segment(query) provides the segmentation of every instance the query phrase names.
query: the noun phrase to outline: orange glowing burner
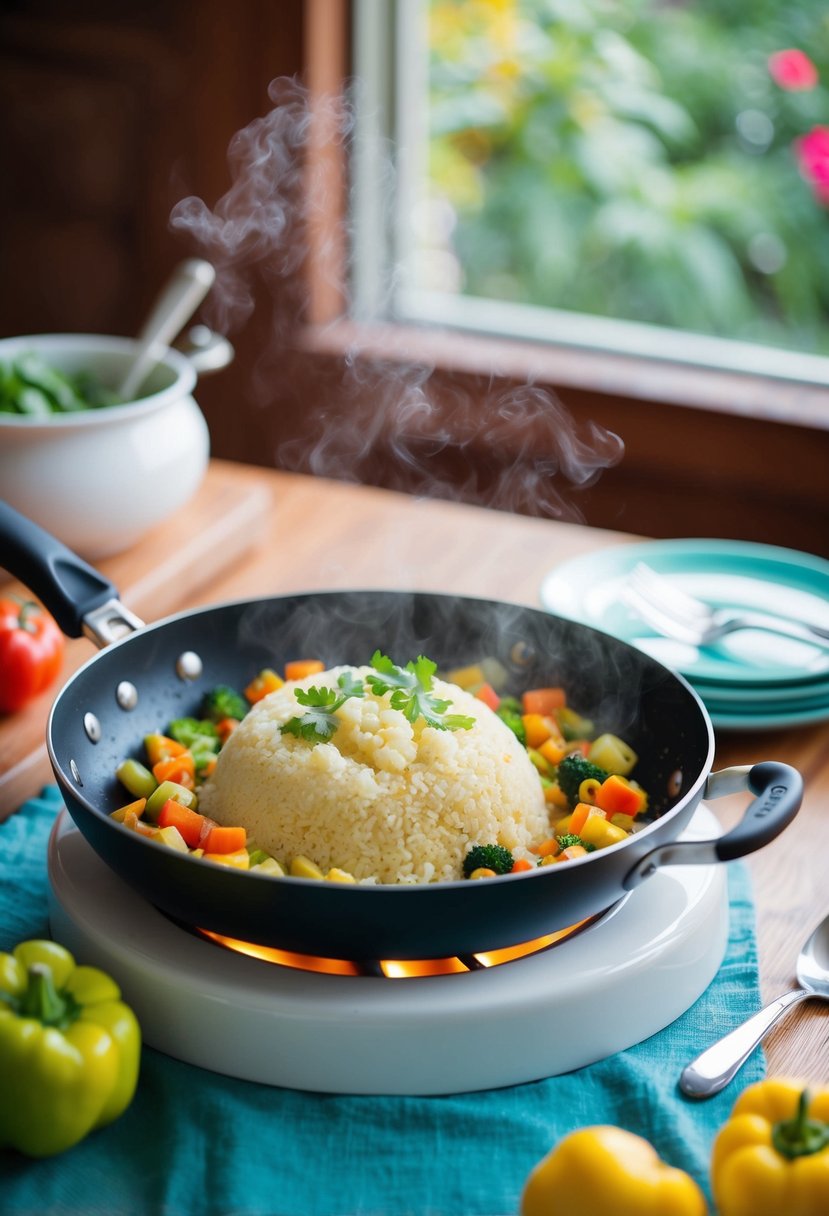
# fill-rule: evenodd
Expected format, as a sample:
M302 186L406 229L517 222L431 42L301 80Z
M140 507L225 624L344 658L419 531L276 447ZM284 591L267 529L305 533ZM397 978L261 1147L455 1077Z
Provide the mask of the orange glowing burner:
M599 919L506 949L451 959L366 964L304 956L199 934L172 922L129 887L92 850L64 812L56 822L49 849L50 917L53 936L86 962L112 973L139 1018L147 1045L192 1064L243 1079L281 1087L342 1094L438 1095L511 1085L571 1071L637 1043L672 1022L698 998L720 967L727 941L728 909L725 866L675 866L660 872ZM417 983L390 983L389 979L417 977Z
M195 929L199 935L229 950L287 968L320 973L355 976L373 975L393 979L458 974L490 968L546 950L557 943L571 937L599 917L593 917L561 930L527 942L475 955L421 960L381 960L375 964L301 954L246 942L201 928Z

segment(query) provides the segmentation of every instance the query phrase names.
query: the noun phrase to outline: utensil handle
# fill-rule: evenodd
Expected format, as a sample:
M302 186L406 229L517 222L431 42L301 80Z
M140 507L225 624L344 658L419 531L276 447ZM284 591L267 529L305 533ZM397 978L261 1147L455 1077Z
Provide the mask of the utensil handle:
M755 627L770 632L826 647L829 646L829 630L817 625L792 620L762 613L746 612L740 614L742 626Z
M117 590L109 580L42 528L0 500L0 565L32 591L55 618L63 633L71 637L80 637L84 632L84 617L108 601L117 598Z
M794 818L801 804L803 793L803 780L799 772L790 766L777 761L765 761L751 766L728 768L708 776L704 797L714 798L748 789L756 796L747 808L740 822L730 831L716 838L702 841L675 841L655 848L641 857L625 878L623 886L630 891L651 875L663 864L711 864L737 859L761 848L777 837Z
M720 1092L733 1078L769 1031L789 1009L812 994L804 989L798 988L783 994L704 1051L683 1070L680 1076L679 1086L683 1093L692 1098L703 1099Z
M138 337L139 351L118 389L119 395L125 400L130 400L143 382L151 366L178 333L207 294L215 279L215 270L209 262L193 258L183 262L178 266L156 302Z

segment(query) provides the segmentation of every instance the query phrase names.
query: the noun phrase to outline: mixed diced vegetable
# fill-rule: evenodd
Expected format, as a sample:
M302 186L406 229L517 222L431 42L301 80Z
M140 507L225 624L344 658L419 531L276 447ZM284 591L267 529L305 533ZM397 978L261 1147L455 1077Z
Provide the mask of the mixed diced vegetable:
M566 691L560 687L530 688L518 697L499 693L507 674L494 659L482 663L446 672L443 678L469 692L489 707L519 739L537 771L550 812L550 836L533 844L528 856L515 856L499 843L477 844L468 851L462 868L465 879L487 878L565 862L626 840L649 803L646 793L631 776L639 758L628 743L612 733L597 733L594 723L569 707ZM151 733L144 738L144 760L124 759L115 775L132 800L112 812L112 818L151 840L196 858L261 874L354 883L354 876L335 867L324 872L305 855L277 861L247 837L246 828L218 824L198 810L199 788L214 770L221 747L253 705L289 682L325 671L322 660L308 659L286 662L283 677L269 667L260 671L241 692L221 684L204 695L199 717L182 717L169 723L164 733ZM329 740L339 725L334 711L348 698L363 695L365 687L391 694L391 703L409 718L443 730L470 729L475 719L445 712L450 703L434 696L432 680L437 666L423 656L401 669L377 650L364 684L352 670L340 675L337 688L295 689L299 713L283 725L281 731L313 744Z
M499 696L484 665L452 670L445 677L486 702L522 742L537 770L551 814L552 834L532 847L532 858L513 856L501 846L490 844L475 846L464 859L463 876L476 879L530 870L536 865L546 866L580 857L625 840L636 828L636 819L647 807L647 793L630 777L639 759L629 743L611 733L596 733L594 723L569 707L566 690L558 686L526 689L520 697Z

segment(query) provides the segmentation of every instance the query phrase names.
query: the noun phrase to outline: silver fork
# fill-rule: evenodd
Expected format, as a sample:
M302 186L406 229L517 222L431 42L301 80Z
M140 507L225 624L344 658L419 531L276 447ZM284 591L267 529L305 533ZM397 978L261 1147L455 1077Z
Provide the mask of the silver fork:
M829 648L829 630L818 626L752 610L716 609L691 596L645 564L638 562L631 571L622 589L622 599L649 625L664 636L698 646L708 646L734 631L749 628L762 630Z

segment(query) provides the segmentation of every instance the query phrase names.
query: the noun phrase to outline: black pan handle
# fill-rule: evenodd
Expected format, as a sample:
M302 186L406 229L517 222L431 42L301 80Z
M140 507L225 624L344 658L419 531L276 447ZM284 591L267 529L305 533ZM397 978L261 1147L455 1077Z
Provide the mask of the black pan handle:
M0 565L32 591L55 618L63 633L73 638L84 634L84 617L107 602L117 598L117 590L105 577L45 530L19 513L4 501L0 500Z
M714 798L747 789L755 795L741 820L732 830L717 838L700 841L677 841L657 847L643 856L627 875L622 885L627 890L632 890L664 864L710 864L729 861L750 854L775 839L793 819L800 807L803 794L803 781L799 772L790 766L776 761L767 761L750 766L729 768L709 775L703 797Z

